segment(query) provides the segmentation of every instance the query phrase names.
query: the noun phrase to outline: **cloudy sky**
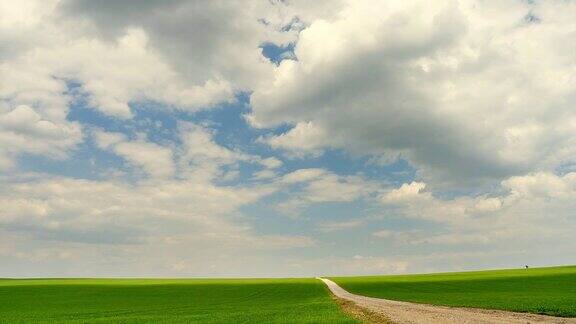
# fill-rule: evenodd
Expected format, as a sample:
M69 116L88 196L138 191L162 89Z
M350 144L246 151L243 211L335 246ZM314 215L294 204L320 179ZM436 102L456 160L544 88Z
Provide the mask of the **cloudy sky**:
M576 263L576 5L576 1L480 0L399 1L349 0L311 1L301 0L186 1L180 0L0 0L0 276L306 276L322 274L402 273Z

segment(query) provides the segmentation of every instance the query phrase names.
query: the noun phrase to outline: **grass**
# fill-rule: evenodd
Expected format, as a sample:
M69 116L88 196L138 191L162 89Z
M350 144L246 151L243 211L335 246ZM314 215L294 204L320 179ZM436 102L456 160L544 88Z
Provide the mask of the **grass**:
M335 277L331 279L350 292L362 295L397 300L440 305L484 308L536 313L567 317L576 317L576 266L558 267L465 272L413 275L376 276L356 277Z
M118 322L125 323L142 323L146 322L163 323L185 322L220 323L272 323L276 322L357 323L354 319L343 313L338 306L331 298L324 284L314 279L229 279L224 280L212 279L142 279L0 279L0 323L57 322L78 323Z
M341 308L368 322L372 316L349 305L338 305L332 298L324 284L315 279L0 279L0 323L58 322L75 323L94 323L105 322L128 323L179 323L184 322L221 323L280 323L292 322L305 323L358 323L355 319L344 313ZM576 318L576 266L561 267L412 275L354 277L337 277L332 279L350 292L362 295L391 299L450 306L475 307L537 313Z

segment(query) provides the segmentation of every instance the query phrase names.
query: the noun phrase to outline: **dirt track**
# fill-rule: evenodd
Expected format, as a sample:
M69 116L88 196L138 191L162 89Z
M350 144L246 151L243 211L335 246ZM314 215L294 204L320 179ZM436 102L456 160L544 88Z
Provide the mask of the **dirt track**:
M329 279L317 278L324 282L336 297L353 302L360 307L385 316L393 323L507 323L576 323L576 319L572 318L563 318L532 314L528 313L520 313L496 310L490 310L470 308L464 308L437 306L397 301L375 298L352 294L345 290Z

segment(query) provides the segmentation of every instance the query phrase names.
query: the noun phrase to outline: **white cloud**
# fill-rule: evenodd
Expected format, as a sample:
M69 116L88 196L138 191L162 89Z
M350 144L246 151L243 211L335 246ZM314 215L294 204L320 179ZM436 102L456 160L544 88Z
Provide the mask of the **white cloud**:
M18 38L15 46L0 49L2 83L1 98L12 108L23 104L32 107L46 120L58 124L65 121L69 96L64 95L67 80L77 81L94 107L107 114L123 118L131 117L129 102L144 100L160 101L181 109L195 110L232 100L236 91L253 91L251 120L261 127L291 122L295 127L283 135L262 138L272 146L301 156L307 153L317 154L325 147L343 148L355 152L408 158L428 182L461 182L483 179L501 179L530 171L549 170L561 164L573 163L575 136L573 131L576 118L571 109L575 91L573 79L574 61L569 55L571 40L573 2L513 2L504 4L464 0L455 1L397 3L365 1L340 1L334 4L319 3L309 7L298 1L288 4L250 1L241 3L184 1L150 2L135 7L127 0L95 6L91 1L26 1L4 4L0 35L7 44ZM296 42L295 59L284 60L277 68L262 56L259 47L266 42L281 44ZM537 22L525 20L528 14L537 17ZM3 164L9 163L8 153L2 155Z
M94 132L95 141L98 147L102 149L110 149L115 145L119 143L127 141L127 137L124 134L120 133L107 132L100 130Z
M322 169L300 169L285 175L281 180L281 183L288 184L296 184L300 183L304 185L301 198L311 202L340 201L351 201L375 191L377 187L371 184L360 176L341 176Z
M502 201L498 198L484 198L486 199L482 199L478 200L474 206L474 209L479 212L494 212L498 210L502 207Z
M221 146L214 142L212 131L208 129L198 125L187 123L182 123L180 126L184 150L182 158L187 161L195 161L199 163L206 162L214 163L220 165L233 163L242 160L249 160L250 157L240 152L234 151L225 147Z
M266 138L261 138L260 141L268 144L272 147L278 149L283 149L295 156L300 157L304 157L308 155L316 156L320 154L322 146L326 141L326 134L322 129L315 127L312 122L307 122L305 123L298 123L294 128L283 134Z
M328 174L309 182L304 194L308 200L313 202L336 201L352 201L372 192L377 188L368 181L359 176L340 176L329 172Z
M392 236L394 232L393 232L389 230L383 229L385 230L380 230L373 233L373 235L377 237L384 238Z
M240 151L227 148L216 143L213 138L214 132L207 127L187 122L181 122L178 128L181 144L165 145L156 144L145 140L142 134L136 139L131 140L121 133L114 133L96 130L92 133L99 148L113 152L122 157L131 164L141 168L150 176L161 179L171 178L177 175L181 178L194 179L198 181L210 181L216 179L225 181L232 180L238 177L239 171L234 169L222 170L224 166L237 166L239 162L262 165L266 168L254 176L259 179L268 179L276 177L274 170L282 165L282 161L274 157L262 158L258 156L246 154Z
M387 202L414 202L424 196L424 200L429 198L429 194L422 191L426 188L426 184L421 182L413 182L411 183L402 184L400 188L394 189L385 195L382 199Z
M512 197L523 198L559 198L568 197L573 194L576 189L576 173L569 173L561 177L550 173L535 173L522 176L512 177L503 182L503 186L511 191Z
M177 71L185 85L197 85L198 89L191 88L182 92L189 99L199 101L193 98L205 98L201 104L206 104L216 101L212 98L228 99L234 90L249 90L271 71L273 65L261 55L260 44L269 41L287 42L294 39L295 33L280 33L283 18L277 13L283 5L269 2L251 1L234 2L222 1L173 1L169 2L153 1L135 7L131 1L117 1L103 5L83 0L78 1L64 1L58 12L75 22L84 22L97 31L92 33L105 41L114 40L131 28L141 30L147 37L151 48L172 71ZM191 90L200 90L200 95ZM177 95L181 91L171 91ZM155 78L163 75L156 73Z
M380 185L370 181L359 175L342 176L323 169L312 169L298 169L281 177L277 182L280 185L290 187L295 186L291 191L291 196L289 199L277 204L275 209L288 214L297 215L302 208L314 204L328 202L350 202L364 198L367 198L381 190Z
M0 170L14 166L13 161L17 154L24 153L39 154L48 156L53 158L62 159L67 156L67 152L82 140L81 130L79 124L62 120L54 121L44 119L39 113L29 106L21 105L11 110L5 109L0 103Z
M252 274L254 270L245 263L236 263L240 259L245 260L258 253L276 255L279 251L314 247L316 240L304 235L258 233L238 211L239 207L253 202L272 192L269 187L221 187L197 181L179 180L130 184L114 181L89 181L42 175L26 183L13 183L0 186L0 255L6 262L2 270L5 275L16 272L20 276L39 274L48 275L138 275L147 276L180 274L165 266L185 260L182 275Z
M326 171L322 169L298 169L283 176L281 181L284 183L290 184L302 182L306 182L317 178L326 173Z
M252 163L256 163L260 162L261 158L249 155L242 152L224 147L216 143L213 138L213 131L205 127L189 123L181 123L179 126L182 143L182 147L178 150L179 165L184 176L190 178L201 178L212 179L222 176L221 167L229 165L234 165L240 162Z
M406 184L383 195L382 202L404 217L429 220L445 225L438 229L411 231L397 231L389 229L374 233L374 236L391 238L409 245L426 244L472 246L505 247L509 249L526 248L540 248L544 245L549 246L572 246L570 239L574 235L575 221L572 211L575 207L576 191L576 177L573 172L560 176L548 173L538 173L513 177L502 182L500 194L492 197L484 196L473 197L463 196L451 198L437 198L430 193L413 190L410 199L388 199L392 196L397 197L399 192L408 192L407 188L414 187L414 183Z
M328 222L320 223L318 226L319 230L323 232L332 232L349 229L356 228L364 224L364 220L360 219L354 219L350 220L337 222Z
M248 91L270 73L274 65L262 56L259 46L266 41L290 42L296 36L295 32L279 33L282 26L292 17L282 17L277 11L279 4L251 2L234 3L193 1L151 2L135 6L129 1L117 1L95 6L91 1L48 1L27 0L16 2L3 2L0 14L0 45L0 58L0 115L21 106L29 106L42 118L41 127L49 127L48 122L54 123L56 128L68 128L68 138L61 142L79 142L80 130L76 124L66 121L70 100L77 94L85 95L89 105L109 116L128 119L133 115L129 103L140 101L162 102L176 109L194 111L234 100L237 91ZM14 149L0 151L0 163L5 167L10 165L22 150ZM53 145L38 137L36 146L49 148ZM72 92L66 92L70 81L80 86ZM260 18L266 19L269 24L259 23ZM33 152L49 156L48 152Z
M265 179L271 179L277 176L277 174L275 171L268 169L263 169L265 170L261 170L254 173L254 179L262 180Z
M284 60L275 71L274 81L255 89L252 99L253 111L250 120L263 127L289 122L296 126L289 133L267 139L271 145L294 151L336 147L359 153L404 157L417 167L420 175L430 182L463 185L485 179L500 180L532 170L549 169L562 163L573 163L575 138L573 108L576 89L574 78L576 61L569 55L574 38L573 30L576 23L571 15L576 5L573 1L531 2L487 2L464 0L431 2L347 1L338 13L324 20L316 20L300 33L295 50L297 60ZM538 23L525 20L528 14L538 17Z
M141 141L134 142L126 142L120 143L114 147L115 152L129 161L129 162L142 167L147 173L155 177L171 177L174 173L174 166L171 149L152 143Z
M97 130L95 134L97 144L100 148L111 151L122 157L131 164L135 166L140 167L149 175L155 178L169 178L174 176L175 170L173 151L168 147L163 146L140 139L133 141L129 141L124 135L117 133L109 133Z
M187 181L143 182L137 185L129 185L122 182L77 180L65 178L51 178L43 180L39 179L30 182L3 186L0 202L0 220L5 228L28 233L37 237L52 240L104 243L110 240L118 240L118 243L129 243L132 238L143 244L153 237L164 235L185 235L194 236L196 240L204 241L208 240L223 241L227 236L231 246L244 242L249 245L260 239L249 226L227 219L226 215L235 212L238 207L254 201L270 193L270 189L265 187L242 188L230 187L220 187L207 183ZM295 246L303 246L311 242L301 237L280 236L271 236L271 241L277 241L279 248L284 241L286 247ZM163 223L162 228L156 228L157 222Z
M263 165L265 168L270 169L276 169L283 165L283 162L277 158L275 157L271 157L260 160L260 164Z
M419 1L221 1L110 1L102 4L87 0L0 1L0 255L17 269L35 269L39 263L64 268L79 262L101 275L121 264L136 264L170 273L224 273L233 267L270 269L282 263L343 273L402 272L446 262L452 266L478 256L487 262L533 251L542 257L552 250L573 250L576 175L567 172L576 164L576 62L573 55L576 1L530 1L490 2L473 0ZM282 173L301 162L248 154L234 146L219 144L211 127L179 122L176 141L152 142L153 136L110 133L71 120L71 103L86 98L88 106L119 120L133 117L131 102L158 102L169 109L193 112L233 101L239 92L250 93L250 110L246 119L255 127L292 126L285 133L272 135L263 129L259 141L291 158L316 158L326 149L341 149L387 163L403 157L416 169L416 178L393 189L361 173L341 176L316 159L311 168ZM378 206L384 216L398 218L418 228L377 227L369 238L370 244L392 244L411 252L407 257L369 256L362 251L316 260L287 260L282 249L326 247L313 237L286 233L267 233L239 210L273 193L278 193L276 210L297 215L308 206L330 202L357 203L368 209ZM19 173L16 162L23 153L65 160L84 138L83 129L93 136L97 147L120 156L136 175L130 184L110 175L121 171L113 168L98 181ZM318 229L336 237L339 230L354 230L375 220L349 219L317 223ZM285 52L278 66L263 56L261 46L266 43L282 46L295 43L294 52ZM242 163L257 167L246 177ZM422 246L441 252L418 254Z
M324 257L300 261L299 264L302 268L306 269L306 273L314 273L320 276L335 275L349 275L388 274L395 274L404 273L410 269L411 263L406 258L371 256L358 254L348 257Z
M124 118L129 118L132 114L128 105L131 101L154 100L176 105L181 109L195 110L201 108L208 107L223 101L230 101L233 97L233 91L225 80L209 79L197 84L188 84L149 47L146 33L139 29L129 29L112 42L107 42L64 33L56 38L53 44L38 47L26 52L3 65L5 72L14 75L6 81L14 83L14 87L21 90L39 83L58 82L62 88L66 80L73 80L79 82L82 88L87 94L91 105L108 115ZM48 32L59 33L64 26L49 26ZM50 94L58 97L61 92ZM100 64L103 60L107 64ZM63 111L67 107L60 107Z

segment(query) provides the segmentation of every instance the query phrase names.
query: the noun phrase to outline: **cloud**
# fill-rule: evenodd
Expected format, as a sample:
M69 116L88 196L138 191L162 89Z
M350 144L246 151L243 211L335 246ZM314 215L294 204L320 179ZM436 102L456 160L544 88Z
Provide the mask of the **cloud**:
M303 190L302 197L311 202L338 201L351 201L375 191L378 187L360 176L342 176L323 169L299 169L283 176L280 182L284 184L303 184Z
M263 159L259 162L266 168L269 169L276 169L283 165L283 162L277 158L275 157L271 157Z
M558 176L554 174L541 172L526 175L513 177L504 181L502 185L510 191L512 197L519 198L562 198L571 196L576 188L576 174L572 172L562 176Z
M190 82L168 64L162 56L149 45L149 37L142 28L126 28L110 39L101 39L88 24L78 17L62 15L62 3L55 1L27 1L4 4L0 19L0 43L15 44L9 47L0 47L0 114L3 120L1 130L2 141L11 141L11 149L4 149L9 145L1 145L0 162L4 168L10 166L21 152L39 154L54 158L65 156L66 151L82 140L82 132L78 123L68 121L69 104L75 96L86 97L89 105L108 115L120 118L129 118L133 115L129 103L136 101L158 101L175 106L182 110L196 110L209 107L222 102L233 100L234 92L229 82L216 75ZM71 83L79 85L72 92L69 88Z
M54 25L54 21L46 21L47 26L38 26L47 28L47 33L63 33L55 38L53 44L41 45L24 53L3 65L5 72L14 75L8 79L20 90L33 87L37 84L53 82L64 88L67 80L76 81L87 95L90 105L108 115L120 118L130 118L132 114L129 104L133 101L143 101L147 100L160 101L177 106L183 110L195 110L212 106L218 103L233 100L233 92L226 80L207 79L195 84L187 83L149 47L147 34L139 29L128 29L115 40L111 42L75 35L62 31L66 26ZM54 97L62 96L62 92L49 94ZM103 59L108 64L101 64Z
M122 134L116 133L108 133L101 131L96 131L95 136L97 144L100 148L112 151L123 158L131 164L141 168L149 175L156 178L169 178L174 176L175 168L172 150L168 147L161 146L157 144L148 142L143 140L128 141Z
M180 123L180 132L183 144L183 151L182 159L187 161L200 163L209 162L219 165L229 164L243 160L250 160L249 156L243 153L226 148L215 143L213 139L213 134L210 129L197 125L189 123Z
M297 60L283 60L275 71L274 81L255 89L251 101L254 109L249 120L263 128L289 122L295 127L285 134L269 138L268 143L273 147L291 150L296 153L323 148L340 148L361 154L395 156L407 159L429 183L463 186L488 180L498 182L508 177L565 163L573 163L573 147L576 135L570 127L576 118L572 108L576 91L572 72L576 63L569 55L574 21L568 13L574 10L575 2L524 2L492 3L471 1L439 1L431 5L424 0L406 3L363 1L348 1L339 12L329 19L312 21L300 34L294 50ZM541 19L537 24L525 20L529 13Z
M143 181L133 184L110 180L93 181L49 176L43 174L24 183L6 183L0 186L0 247L0 254L9 266L2 269L4 274L15 273L24 276L34 273L48 275L60 274L111 275L177 275L230 273L248 275L254 271L248 266L234 263L241 258L245 259L256 255L274 255L280 251L313 247L317 241L309 236L284 233L259 233L238 208L252 203L273 192L269 186L237 187L216 185L196 179L188 180ZM186 265L180 272L165 267L181 261ZM42 270L30 271L31 267L41 265ZM65 260L57 256L67 254ZM5 244L4 239L9 239L10 244ZM52 260L62 261L53 264ZM220 265L212 268L215 263ZM78 264L83 264L84 270Z
M76 123L59 120L60 121L52 121L44 119L36 110L26 105L21 105L11 110L4 109L0 103L0 169L6 169L13 166L13 160L19 153L25 153L45 155L53 158L64 159L67 155L68 151L75 147L82 139L80 126Z
M320 223L318 227L321 232L331 232L349 229L355 228L360 226L364 224L364 220L358 219L354 219L345 221L337 222L328 222Z
M410 269L412 262L407 261L408 258L387 257L373 256L366 256L358 254L352 256L330 257L324 257L297 261L298 268L306 269L305 273L313 273L319 276L336 275L357 275L380 274L384 273L389 274L393 274L404 273ZM291 267L295 267L294 263Z
M559 245L570 246L569 238L575 234L573 230L575 220L572 213L576 196L576 185L574 172L560 176L549 173L535 173L530 175L512 177L503 181L499 193L492 196L460 196L452 198L438 198L428 192L419 191L425 184L414 183L404 184L399 188L391 190L383 196L382 203L392 211L405 217L432 221L442 226L418 230L403 230L385 229L373 233L375 237L392 239L400 243L410 245L446 245L477 248L482 246L512 249L529 248L545 245L550 247Z
M122 133L109 132L91 127L90 132L97 147L122 157L135 173L134 181L127 181L123 178L92 180L75 179L44 174L28 175L25 181L0 178L3 184L0 191L0 226L4 232L16 237L23 244L5 253L6 257L16 258L23 262L46 262L22 252L22 245L33 246L34 251L40 251L36 243L43 242L45 256L51 256L54 248L65 247L71 254L70 263L82 259L77 252L85 251L105 262L117 262L113 256L101 255L105 249L114 249L118 255L125 255L128 269L136 256L146 260L151 254L162 255L164 261L176 264L183 258L211 259L210 254L185 252L192 246L214 253L236 253L247 254L315 247L317 241L307 235L270 232L260 233L240 211L241 207L252 204L283 188L271 181L258 184L218 185L227 175L226 167L240 162L261 166L268 170L275 170L283 164L275 157L264 158L224 147L214 141L214 131L203 126L181 122L175 130L177 137L173 143L156 144L138 132L134 138ZM29 119L37 120L30 111L25 110L6 119L13 128L26 126ZM198 272L210 270L208 266L179 268ZM166 255L165 251L173 249L177 252ZM162 269L164 274L173 270ZM138 170L145 171L144 176Z
M263 167L263 169L254 173L253 178L258 180L271 179L277 177L278 175L277 169L281 167L284 164L283 161L275 157L267 157L269 158L257 159L258 163Z
M385 230L380 230L373 233L373 235L377 237L384 238L392 236L394 232L390 231L391 230L387 230L383 229Z
M326 171L322 169L298 169L283 176L281 182L288 184L292 184L302 182L306 182L317 178L326 173Z
M414 202L414 200L422 199L420 197L426 197L423 199L428 199L430 198L429 194L422 192L426 188L426 184L421 182L404 183L400 188L393 190L386 194L382 199L387 202Z
M570 108L575 91L572 73L575 61L565 54L570 51L573 2L545 2L480 3L473 0L441 1L431 5L423 1L400 4L366 1L339 1L333 5L321 4L306 6L299 2L246 2L152 1L135 6L129 1L106 2L97 6L90 1L31 1L5 5L2 25L0 35L7 42L18 39L15 45L1 50L2 99L11 110L20 105L29 105L48 122L64 124L70 95L66 93L67 81L77 82L93 107L109 115L128 119L132 114L129 104L136 101L159 101L180 109L193 111L233 100L238 91L253 92L250 121L262 128L290 122L294 127L284 134L263 137L263 141L297 156L318 155L324 148L341 148L361 154L407 158L428 183L465 185L483 180L501 181L507 177L573 163L574 117ZM262 56L260 46L266 43L281 45L295 43L295 59L285 59L277 67ZM9 154L2 153L2 164L10 164ZM527 14L538 17L537 22L525 20ZM534 39L546 44L534 47Z
M257 164L265 167L265 171L273 172L270 176L260 174L261 179L273 178L277 174L272 171L281 166L282 162L274 157L263 158L259 156L248 154L222 146L214 141L214 131L206 127L188 122L179 122L177 129L178 140L171 144L158 144L146 140L144 134L140 134L133 141L121 133L106 132L101 130L96 130L92 133L99 148L112 152L121 157L134 166L140 167L149 175L155 178L165 179L177 176L181 178L195 178L199 181L210 181L217 178L221 180L233 180L238 174L238 170L222 170L226 166L235 166L239 163Z
M11 46L0 46L0 115L26 105L41 117L44 129L52 122L56 128L69 128L67 141L77 143L81 136L79 126L66 120L71 100L78 96L88 100L88 105L107 115L123 119L132 117L131 103L145 101L160 102L178 110L195 111L235 100L236 92L249 90L271 72L274 65L261 54L260 45L267 41L289 42L296 36L295 32L280 32L285 20L276 13L276 5L271 3L245 2L233 4L223 2L153 1L135 6L129 1L108 1L95 6L91 1L28 1L3 3L0 15L0 43ZM22 150L12 149L0 152L0 164L9 166ZM50 144L39 138L38 146L50 147ZM268 20L268 24L258 22L260 18ZM69 88L72 83L75 87L72 92Z
M261 157L251 155L219 145L213 139L214 132L208 128L195 124L182 122L179 126L180 137L182 144L177 153L179 161L178 163L184 177L191 178L201 178L212 179L222 176L222 172L221 167L226 166L235 165L241 162L255 164L261 164L263 160Z
M574 246L576 115L573 108L576 97L574 42L574 1L516 2L454 1L302 1L148 1L29 0L0 2L0 254L12 273L27 273L39 268L61 275L99 274L130 275L153 268L164 274L232 274L232 269L251 274L318 272L350 273L397 272L465 266L477 262L493 265L534 254L538 260L566 260ZM241 110L249 127L235 146L219 142L230 120L196 112L216 107L225 115L247 102ZM95 180L48 162L30 163L28 154L66 161L67 165L94 165L113 153L125 164L112 163L107 171L90 170ZM137 121L148 112L133 109L138 104L141 109L158 109L175 127L159 131ZM381 217L350 217L334 219L320 209L346 205ZM317 216L313 224L319 238L290 231ZM319 159L325 150L346 151L346 160ZM298 217L280 220L288 226L275 226L275 212ZM306 249L327 257L311 259L293 249ZM340 235L361 233L369 225L371 235L362 235L362 241ZM266 58L268 48L287 50ZM396 168L410 169L409 175L398 176ZM359 157L369 162L362 167L352 160ZM134 116L139 129L131 129Z
M266 137L259 140L269 145L273 148L286 150L291 155L298 157L305 157L306 155L315 156L319 155L321 153L321 149L326 140L327 134L321 129L314 126L312 122L305 123L299 123L287 132L277 136Z
M268 41L286 42L294 39L295 33L279 33L284 21L275 12L283 5L270 2L248 1L237 2L219 1L152 1L136 6L130 1L109 1L103 4L95 5L92 1L79 1L64 1L59 8L59 13L69 19L84 21L97 30L95 34L105 41L113 40L124 34L129 29L135 27L147 35L151 46L164 60L171 69L176 70L188 84L204 85L209 80L216 83L225 82L231 91L242 91L251 89L262 77L270 72L273 65L261 55L260 45Z
M276 209L284 213L292 215L296 215L304 208L313 204L329 202L350 202L370 197L381 190L380 185L365 178L360 175L356 175L342 176L324 169L309 168L311 169L298 169L282 176L277 182L277 184L287 188L291 194L288 199L277 204Z
M82 242L82 234L102 229L102 239L105 239L106 228L122 230L127 234L132 231L142 236L138 239L146 240L148 236L169 235L173 233L187 233L196 237L214 240L222 240L224 236L230 237L230 242L257 239L256 235L251 233L250 228L233 222L224 217L241 206L255 201L270 192L268 188L261 187L249 188L219 187L211 184L187 181L151 182L134 185L111 181L99 181L77 180L66 178L50 178L45 180L39 179L25 183L4 185L0 202L0 220L5 228L32 233L43 236L49 235L54 240L67 240L75 237ZM156 228L157 221L165 225L161 228ZM285 238L286 242L290 242L290 238Z

